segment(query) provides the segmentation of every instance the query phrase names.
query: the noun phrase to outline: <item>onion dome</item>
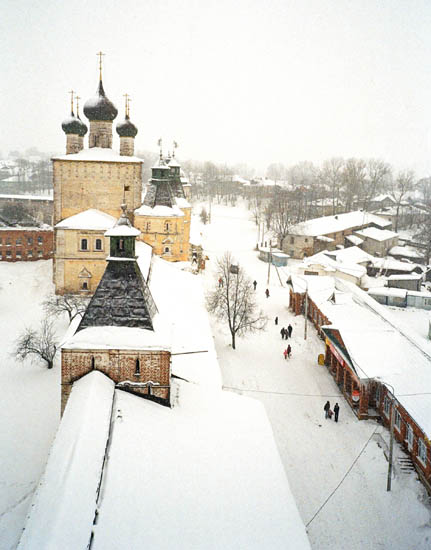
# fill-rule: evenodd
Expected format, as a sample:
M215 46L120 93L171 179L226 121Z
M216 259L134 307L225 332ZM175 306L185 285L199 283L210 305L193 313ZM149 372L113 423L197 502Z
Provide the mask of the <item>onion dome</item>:
M112 121L117 117L118 112L114 104L106 97L102 82L100 79L98 89L95 96L86 101L84 108L84 115L91 121Z
M87 128L74 114L72 111L70 116L62 122L62 128L65 134L85 135ZM85 130L83 134L82 126L84 126Z
M131 122L128 115L126 115L124 120L118 123L116 127L116 131L120 137L130 137L135 138L138 132L138 130L136 126Z

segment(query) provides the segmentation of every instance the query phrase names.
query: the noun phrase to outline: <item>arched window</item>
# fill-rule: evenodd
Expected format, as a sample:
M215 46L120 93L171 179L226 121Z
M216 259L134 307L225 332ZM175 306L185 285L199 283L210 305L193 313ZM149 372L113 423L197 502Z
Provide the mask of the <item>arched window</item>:
M169 222L165 222L165 231L168 232L169 230Z
M95 248L97 251L101 251L102 249L102 240L100 239L96 239L95 242Z
M170 251L169 247L165 247L164 251L165 253L169 253Z
M83 281L82 284L82 290L83 290L87 291L88 289L88 283L87 281Z
M124 239L120 238L122 239L119 239L118 244L118 250L120 251L124 251Z
M81 238L81 250L86 251L88 250L88 243L87 239L83 238L82 240Z
M141 371L140 370L140 363L139 359L136 359L135 366L135 375L140 375Z
M91 369L94 370L95 368L95 359L93 356L91 359Z

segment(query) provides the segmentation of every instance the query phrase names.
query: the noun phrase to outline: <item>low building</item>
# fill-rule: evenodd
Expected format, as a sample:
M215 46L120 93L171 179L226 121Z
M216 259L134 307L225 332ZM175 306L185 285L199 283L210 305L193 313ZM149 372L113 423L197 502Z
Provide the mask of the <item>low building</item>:
M355 235L363 240L361 248L371 255L376 256L383 257L387 255L390 249L398 245L398 234L389 230L384 230L374 227L368 227L364 229L355 231Z
M381 229L390 229L391 223L370 213L359 211L333 215L305 221L291 227L289 234L284 240L283 245L283 252L287 253L291 258L301 259L306 256L310 256L324 249L336 249L337 245L344 245L345 238L361 229L368 227L375 227Z
M51 225L53 218L53 197L48 195L28 195L6 194L0 194L0 211L6 206L13 205L23 207L27 213L39 222Z
M387 286L390 288L396 288L403 289L420 292L423 278L423 274L414 273L409 274L401 275L392 275L387 278Z
M395 246L389 250L388 254L392 257L398 260L406 260L421 264L425 263L424 262L423 254L420 253L417 248L410 246Z
M21 261L33 261L43 259L51 259L53 256L53 228L48 226L42 227L4 227L0 226L0 260L12 262Z

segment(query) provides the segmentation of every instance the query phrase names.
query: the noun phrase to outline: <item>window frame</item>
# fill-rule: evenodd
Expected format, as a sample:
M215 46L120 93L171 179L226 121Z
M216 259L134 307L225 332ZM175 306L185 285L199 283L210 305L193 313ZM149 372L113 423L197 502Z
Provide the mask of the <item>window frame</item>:
M88 238L86 238L82 237L81 239L80 237L80 246L79 250L82 251L88 252L89 251L88 242ZM85 242L85 249L83 246L84 240Z
M400 432L401 430L402 422L402 418L400 413L398 409L395 409L394 418L394 425L396 429Z
M414 441L414 432L412 426L408 423L406 423L406 438L405 440L407 443L408 450L412 450Z
M428 456L427 447L424 440L422 438L418 438L418 446L417 457L421 462L425 467L427 465L426 464ZM422 455L421 450L422 450L424 454L424 458Z
M94 241L94 250L97 251L103 251L103 240L100 238L96 238ZM97 245L99 241L100 243L100 247L99 249Z
M391 409L391 398L390 400L387 394L386 394L383 401L383 411L386 417L388 418L390 417Z

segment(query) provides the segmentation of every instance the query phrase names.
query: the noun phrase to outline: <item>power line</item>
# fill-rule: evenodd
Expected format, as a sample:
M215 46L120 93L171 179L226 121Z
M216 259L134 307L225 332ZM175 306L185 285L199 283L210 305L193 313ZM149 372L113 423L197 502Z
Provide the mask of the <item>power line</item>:
M373 436L379 427L378 425L372 433L362 449L361 450L339 483L326 499L308 522L306 525L306 529L310 525L315 518L320 512L335 493L341 485L348 475L362 454Z
M270 394L281 395L295 396L318 397L341 397L344 396L340 393L335 395L333 394L308 394L292 392L284 392L272 391L252 389L232 387L228 386L223 386L223 389L239 391L253 392L258 393Z

